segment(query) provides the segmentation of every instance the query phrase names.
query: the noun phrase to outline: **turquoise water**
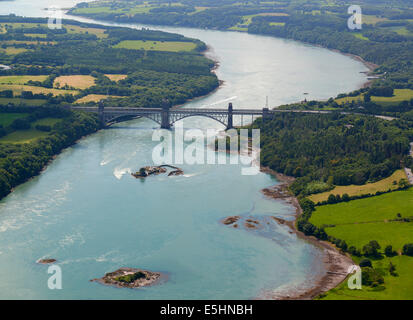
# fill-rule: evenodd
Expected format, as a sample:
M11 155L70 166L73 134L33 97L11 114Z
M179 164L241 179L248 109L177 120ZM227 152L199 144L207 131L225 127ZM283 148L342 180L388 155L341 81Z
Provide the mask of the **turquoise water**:
M264 198L260 190L277 182L268 175L242 176L240 165L182 165L185 175L177 177L157 176L141 181L132 177L129 173L152 162L151 154L156 142L152 142L152 133L156 125L148 120L136 120L122 123L81 140L77 145L64 151L40 176L19 187L0 203L0 298L47 299L244 299L256 297L267 291L310 284L323 270L320 251L270 220L271 215L287 219L293 219L294 208L285 203ZM363 65L340 54L290 41L244 34L202 30L161 28L201 39L213 47L208 54L219 60L220 64L217 74L225 83L223 87L209 96L189 103L184 107L224 107L231 100L237 108L262 108L268 95L271 106L299 100L304 92L309 92L315 98L325 98L343 91L353 90L366 79L358 72L366 70ZM168 281L158 286L136 290L106 287L89 281L121 267L135 267L168 273ZM233 215L253 216L268 222L260 232L229 228L219 223L221 219ZM63 290L49 290L47 286L47 266L35 264L37 260L45 257L56 258L63 274ZM0 4L0 13L13 12L29 15L41 15L47 1L35 1L39 10L25 9L23 0ZM185 128L222 128L219 124L207 119L193 118L184 120Z

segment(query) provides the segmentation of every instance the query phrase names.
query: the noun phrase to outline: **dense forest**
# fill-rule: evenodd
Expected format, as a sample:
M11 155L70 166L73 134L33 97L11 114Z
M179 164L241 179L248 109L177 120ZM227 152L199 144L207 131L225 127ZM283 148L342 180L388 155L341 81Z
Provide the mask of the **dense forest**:
M18 111L24 114L29 114L25 117L17 119L8 126L4 128L0 128L0 134L8 133L30 127L30 123L43 118L51 117L60 118L60 121L50 128L38 128L45 130L50 131L46 136L34 142L26 144L10 144L0 143L0 199L10 193L13 188L40 173L46 164L51 160L53 156L61 152L61 150L69 146L82 137L98 130L101 125L95 115L76 112L76 113L60 108L55 107L27 108L20 107ZM16 108L12 107L0 107L0 117L2 117L2 113L12 112L16 112Z
M291 188L296 195L306 195L331 189L335 185L348 185L353 184L360 185L382 179L389 176L403 165L411 165L411 158L407 156L410 148L409 143L413 138L413 130L410 123L402 120L387 121L373 117L359 116L346 116L338 114L315 115L303 114L283 114L274 117L271 121L257 120L252 127L261 129L261 157L262 165L267 166L276 171L297 178Z

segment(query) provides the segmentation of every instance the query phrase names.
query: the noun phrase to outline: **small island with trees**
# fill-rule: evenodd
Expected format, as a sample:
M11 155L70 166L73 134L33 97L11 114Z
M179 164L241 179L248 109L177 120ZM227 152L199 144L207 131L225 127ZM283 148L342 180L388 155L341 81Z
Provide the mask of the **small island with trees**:
M137 288L151 286L166 278L166 276L159 272L154 272L133 268L128 268L124 267L126 268L121 268L113 272L107 273L102 278L96 279L91 280L91 282L97 282L106 285L114 286L122 288Z

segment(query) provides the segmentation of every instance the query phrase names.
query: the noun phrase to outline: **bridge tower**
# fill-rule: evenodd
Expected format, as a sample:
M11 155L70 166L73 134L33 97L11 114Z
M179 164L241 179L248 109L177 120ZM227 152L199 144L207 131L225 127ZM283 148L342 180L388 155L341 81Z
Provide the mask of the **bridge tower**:
M269 108L267 107L265 108L263 108L262 118L264 122L265 121L271 118L271 116L269 112Z
M171 128L170 121L170 105L168 100L166 99L165 98L162 102L161 121L161 128L164 129L169 129Z
M99 120L102 125L105 125L104 112L104 104L102 100L100 100L98 104L98 112Z
M232 103L229 103L228 110L228 119L227 126L226 130L229 130L233 128L233 107Z

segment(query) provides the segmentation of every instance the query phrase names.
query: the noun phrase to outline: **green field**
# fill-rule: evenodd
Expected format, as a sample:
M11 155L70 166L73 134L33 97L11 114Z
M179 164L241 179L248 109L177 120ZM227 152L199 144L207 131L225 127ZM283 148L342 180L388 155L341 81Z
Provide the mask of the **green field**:
M356 224L354 223L346 225L338 225L332 228L325 228L327 234L346 241L349 246L354 246L359 249L360 249L372 240L376 240L383 249L388 245L392 245L394 250L400 252L406 243L413 243L413 222L383 222L371 223L360 223Z
M57 123L61 121L61 119L57 118L42 118L44 119L40 119L32 123L32 124L33 129L36 125L42 125L53 126Z
M114 48L120 48L140 50L144 50L163 51L175 52L186 51L191 51L196 48L196 44L192 42L188 42L170 41L167 42L155 41L131 40L126 40L121 42L114 46Z
M382 97L372 96L371 99L374 102L383 105L391 105L398 104L404 101L410 101L413 97L413 90L409 89L394 89L394 95L391 97ZM343 104L347 102L352 102L363 101L363 94L353 97L347 97L336 99L337 104Z
M402 214L403 217L413 216L413 188L401 191L397 191L373 197L330 205L318 206L312 216L310 222L318 226L325 224L328 225L332 224L336 225L361 223L370 222L384 222L384 220L395 219L398 213ZM360 235L362 238L364 235Z
M46 100L42 99L31 99L13 98L0 98L0 105L7 105L10 103L18 106L19 105L38 106L40 106L46 103Z
M22 85L26 84L29 80L36 81L42 81L46 80L48 76L44 75L39 76L27 75L21 75L17 76L0 76L0 84L7 84Z
M347 281L345 281L338 287L329 291L326 296L321 299L324 300L402 300L413 300L413 279L412 275L413 265L413 258L405 256L397 256L390 258L384 258L380 260L373 261L373 267L380 270L384 275L384 291L382 286L371 288L365 286L360 290L350 290L347 285ZM398 276L395 277L390 275L388 271L388 267L390 260L394 266L395 264Z
M9 126L13 121L17 119L26 117L29 114L25 113L0 113L0 125L4 127Z
M362 35L364 34L358 33L352 33L353 36L361 40L369 41L370 40L366 37Z
M48 133L33 129L28 129L30 130L21 130L13 132L4 137L0 138L0 143L22 144L32 142L42 137L44 137L48 135Z
M9 84L0 84L0 91L7 90L12 90L15 96L16 95L21 95L22 91L30 91L34 94L41 94L39 93L47 94L51 93L55 96L69 94L77 95L80 92L76 90L69 90L53 89L41 87L27 85Z
M45 118L34 121L31 125L31 129L25 130L21 130L15 131L1 138L0 139L0 143L12 143L14 144L29 143L37 139L48 135L48 132L38 131L40 130L35 129L36 125L44 125L52 127L62 119L58 118L53 118ZM29 114L25 113L0 113L0 125L6 126L10 125L13 121L17 119L26 117Z
M400 255L402 247L407 243L413 243L413 222L388 221L397 218L397 212L404 217L413 216L413 188L402 191L397 191L369 198L331 205L318 206L309 221L318 226L331 225L325 228L327 234L346 241L348 246L354 246L359 249L372 240L376 240L381 245L381 253L387 245L391 245L400 254L391 258L384 256L372 259L373 267L384 275L384 284L374 288L373 287L363 286L362 290L349 290L346 281L336 288L329 291L322 299L330 300L365 299L413 299L413 279L412 275L413 265L413 258ZM397 277L389 275L388 268L390 260L396 266ZM353 256L353 260L358 263L361 258Z

